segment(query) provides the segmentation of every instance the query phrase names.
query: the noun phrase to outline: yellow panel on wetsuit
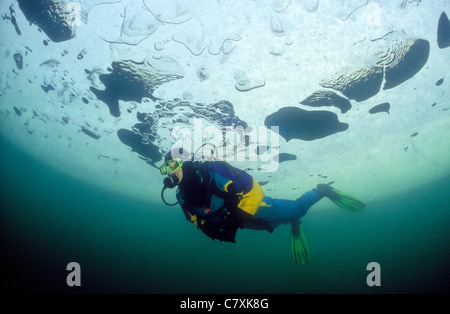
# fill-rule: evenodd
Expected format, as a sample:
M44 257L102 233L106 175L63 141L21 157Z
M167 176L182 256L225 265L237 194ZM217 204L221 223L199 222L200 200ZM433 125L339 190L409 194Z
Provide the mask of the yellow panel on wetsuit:
M199 218L195 215L193 215L186 211L185 214L189 215L189 221L199 228L200 227L199 224L199 222L201 226L204 222L202 219L197 219Z
M252 215L254 215L258 209L260 205L261 202L265 196L264 192L258 182L254 179L253 180L253 186L251 191L243 195L238 205L239 208L248 213Z

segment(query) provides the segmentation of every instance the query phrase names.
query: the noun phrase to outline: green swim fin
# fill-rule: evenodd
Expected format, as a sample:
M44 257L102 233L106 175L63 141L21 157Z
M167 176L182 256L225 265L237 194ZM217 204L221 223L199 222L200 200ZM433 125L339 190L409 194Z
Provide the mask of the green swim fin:
M346 193L344 193L332 187L332 191L338 194L338 198L334 199L329 199L338 206L345 209L353 211L358 211L358 212L363 210L365 206L365 203L354 197Z
M303 232L300 220L295 220L297 221L291 222L291 251L293 259L296 264L307 264L311 262L309 252L308 246Z

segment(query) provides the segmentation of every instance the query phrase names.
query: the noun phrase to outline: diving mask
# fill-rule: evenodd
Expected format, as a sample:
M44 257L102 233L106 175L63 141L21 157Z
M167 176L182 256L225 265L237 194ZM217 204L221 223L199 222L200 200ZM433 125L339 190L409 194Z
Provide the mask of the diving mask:
M184 162L180 159L173 159L167 161L160 167L160 171L162 175L167 175L169 170L175 171L182 167L183 163Z

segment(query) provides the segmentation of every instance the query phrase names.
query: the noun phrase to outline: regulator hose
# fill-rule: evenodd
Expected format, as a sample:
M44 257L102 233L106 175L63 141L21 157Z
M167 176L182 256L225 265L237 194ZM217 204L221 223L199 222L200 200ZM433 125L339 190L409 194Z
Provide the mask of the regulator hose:
M164 195L164 191L168 188L172 189L176 186L176 182L172 181L170 178L166 177L164 180L163 185L164 185L161 191L161 198L164 203L169 206L174 206L178 204L178 201L174 203L169 203L165 200Z

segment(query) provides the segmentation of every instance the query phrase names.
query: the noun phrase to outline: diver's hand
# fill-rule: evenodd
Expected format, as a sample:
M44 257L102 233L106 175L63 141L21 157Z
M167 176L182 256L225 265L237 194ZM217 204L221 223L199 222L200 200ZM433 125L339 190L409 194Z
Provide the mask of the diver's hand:
M171 178L167 177L166 177L163 182L164 188L174 188L176 186L176 182L174 182Z

